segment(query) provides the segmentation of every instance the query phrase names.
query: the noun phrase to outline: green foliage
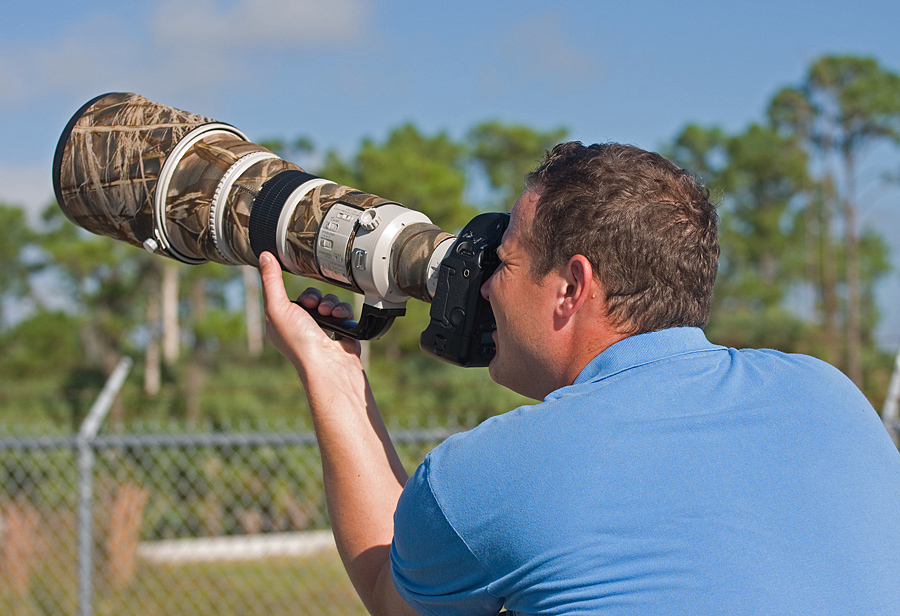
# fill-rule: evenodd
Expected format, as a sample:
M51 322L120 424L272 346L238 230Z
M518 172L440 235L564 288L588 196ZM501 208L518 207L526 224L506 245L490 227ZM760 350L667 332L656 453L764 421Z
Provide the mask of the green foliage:
M858 226L858 168L861 151L875 143L900 144L900 76L884 68L873 58L844 55L823 56L811 64L802 84L780 90L769 105L768 114L774 127L808 152L818 173L817 185L810 184L806 219L807 259L810 271L815 273L822 322L829 331L836 330L839 321L843 321L841 366L858 385L863 385L863 345L871 336L872 321L866 314L872 280L865 280L866 259L873 260L873 253L863 254L862 235ZM843 254L843 276L839 279L834 260L837 253ZM839 347L835 331L832 335L832 347Z
M730 295L742 297L751 302L756 301L769 308L777 306L783 301L791 284L797 281L803 273L802 245L791 206L799 200L806 180L806 154L771 129L753 124L743 133L727 140L728 164L722 173L722 186L728 196L723 214L722 244L727 255L719 288L733 287Z
M810 68L806 85L807 94L815 103L819 116L841 130L837 135L839 148L846 151L854 151L873 138L885 137L895 141L900 140L900 76L882 68L875 59L855 56L826 56L816 61Z
M810 139L816 114L816 110L812 103L801 89L792 87L785 87L778 91L771 99L767 111L767 115L771 126L787 135L803 141Z
M27 225L23 211L19 208L0 203L0 298L8 298L21 297L28 288L27 277L30 270L23 257L23 251L27 245L34 241L36 235ZM0 324L4 316L0 302Z
M525 175L537 166L552 147L564 139L568 131L564 127L543 132L518 124L509 125L496 121L490 121L476 125L467 136L471 159L486 175L492 188L497 192L497 203L493 209L508 211L523 188L523 182Z
M317 171L319 175L379 196L396 201L411 209L423 212L438 226L450 232L460 229L474 214L474 210L464 202L463 195L466 182L464 148L455 142L444 132L431 137L425 136L412 124L406 124L393 130L382 145L366 138L362 143L359 151L350 161L343 161L333 152L328 155L325 166Z
M28 228L20 209L0 205L0 298L34 306L34 312L0 330L0 369L5 380L0 405L5 421L77 426L118 357L127 352L137 363L121 395L124 423L152 420L226 429L237 424L260 425L272 421L306 422L306 402L293 369L268 346L258 359L248 354L241 271L219 265L177 266L182 353L176 361L163 364L159 392L148 395L142 379L155 360L147 353L160 328L147 320L159 298L164 260L120 242L88 234L69 222L55 205L48 209L40 234ZM871 59L829 55L814 62L803 82L777 91L769 103L766 121L732 133L716 127L688 123L662 152L703 179L720 205L722 258L709 331L712 337L737 346L766 346L828 355L850 296L847 271L858 269L861 335L867 367L880 370L871 335L878 318L873 286L889 269L885 241L874 231L861 231L857 248L850 250L835 223L846 182L822 161L826 155L853 154L873 139L896 140L900 79ZM459 141L442 132L427 136L410 123L395 128L381 141L366 138L350 157L327 152L316 174L425 212L440 228L456 232L484 205L507 210L523 186L523 178L567 132L562 128L543 131L520 125L489 121L476 125ZM528 401L494 385L485 370L462 370L424 357L418 348L419 335L428 323L429 305L414 300L384 338L369 345L369 375L389 423L402 426L424 423L470 426L484 418ZM283 156L313 154L313 143L301 138L268 140L263 144ZM53 293L67 308L61 312L30 288L35 271L54 284ZM798 317L785 308L797 289L815 289L817 301ZM287 276L288 292L295 297L310 281ZM358 297L325 284L323 289L353 303ZM473 186L488 189L487 197L472 204Z
M891 271L892 267L889 260L889 248L884 238L873 230L868 229L861 234L859 242L859 261L861 288L861 317L862 333L867 343L873 344L872 336L879 319L879 312L875 295L875 283Z
M484 368L461 369L418 353L401 362L393 362L386 359L375 360L368 373L377 400L389 425L426 426L472 427L491 416L499 414L533 401L495 385Z
M69 222L54 203L45 212L43 219L47 230L39 236L39 244L43 252L42 269L59 281L58 294L66 297L73 311L86 316L78 325L87 361L110 372L119 355L130 349L128 336L132 327L142 319L148 290L143 283L143 278L152 268L152 257L144 251L109 238L89 234Z
M82 346L78 337L78 329L81 319L70 314L58 311L42 311L25 319L9 329L0 332L0 344L4 350L4 371L8 376L16 378L45 376L49 366L57 370L69 370L84 363L84 356Z
M756 309L741 307L735 307L724 301L714 312L706 329L706 333L710 340L728 347L739 348L771 348L786 352L803 353L817 355L822 350L817 347L812 326L799 317L779 307Z
M719 184L723 168L728 161L727 144L729 139L723 130L718 127L705 127L692 123L685 126L668 147L664 148L663 153L682 168L689 170L696 175L712 190Z
M712 198L719 203L721 256L716 295L717 305L743 306L763 311L774 308L781 304L792 285L803 276L802 241L797 242L801 232L796 214L797 206L807 182L805 152L772 128L752 123L743 133L729 135L719 128L692 124L685 127L666 151L677 164L699 172L710 190Z

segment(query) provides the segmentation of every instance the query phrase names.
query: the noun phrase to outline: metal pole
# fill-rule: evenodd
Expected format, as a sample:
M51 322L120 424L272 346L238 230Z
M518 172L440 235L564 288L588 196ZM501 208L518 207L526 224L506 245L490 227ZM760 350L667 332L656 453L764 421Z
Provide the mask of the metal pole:
M93 616L93 557L92 553L93 543L92 523L93 469L94 458L93 441L103 420L108 413L133 363L130 357L123 356L106 382L100 394L91 408L76 437L78 456L78 472L79 476L78 497L78 565L79 587L79 616Z
M888 389L882 412L882 419L891 436L897 444L900 439L900 350L898 350L893 372Z

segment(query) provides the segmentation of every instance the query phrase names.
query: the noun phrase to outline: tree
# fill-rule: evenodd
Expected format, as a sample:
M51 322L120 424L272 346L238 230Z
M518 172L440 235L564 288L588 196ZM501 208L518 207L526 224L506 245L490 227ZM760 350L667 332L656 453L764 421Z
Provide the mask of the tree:
M663 149L664 155L683 168L688 170L698 176L705 185L712 191L721 184L721 177L728 160L727 146L729 138L720 127L705 127L692 123L685 126L669 146Z
M436 225L449 232L458 231L474 214L474 209L466 203L463 196L466 184L465 165L465 149L443 132L430 137L422 134L413 124L404 124L390 132L386 140L380 144L371 139L365 139L356 155L349 160L343 160L334 152L329 152L324 167L317 173L332 180L400 203L406 207L426 214Z
M47 257L43 264L45 270L51 270L61 281L59 291L65 295L75 313L85 316L82 334L85 351L89 358L101 365L110 372L115 366L123 349L126 331L135 324L142 321L144 292L141 281L147 270L150 255L125 244L105 237L91 235L65 220L61 210L54 205L45 212L43 218L48 230L41 237L40 243Z
M860 252L860 232L857 219L859 161L864 150L877 142L900 143L900 76L881 67L875 59L852 56L825 56L813 63L800 87L784 89L773 99L769 114L776 126L789 131L815 155L821 163L823 188L822 210L825 214L821 227L822 233L830 233L830 198L833 191L841 213L845 252L845 276L846 288L845 307L846 364L848 374L859 386L863 383L861 347L867 332L863 330ZM842 172L840 179L832 169L832 156L838 156Z
M743 295L759 302L764 309L771 309L781 305L790 287L802 275L797 266L803 262L797 253L797 225L791 206L802 192L806 176L806 154L769 128L754 123L743 133L727 140L728 164L722 175L722 183L729 196L728 217L724 226L724 240L729 246L729 271L725 277L730 283L743 286Z
M508 211L517 197L522 192L524 176L539 164L547 151L566 137L568 131L564 127L542 132L520 124L506 124L496 121L490 121L477 124L468 134L469 155L473 161L485 174L491 187L496 193L496 209Z
M79 339L84 361L71 371L71 388L100 386L115 367L123 353L132 349L131 335L144 318L147 293L145 278L152 257L143 251L106 237L92 235L70 223L54 203L44 212L43 219L46 230L40 237L39 244L43 251L42 270L57 280L56 293L64 298L72 314L77 317ZM111 420L115 426L121 425L122 411L118 401L111 411ZM83 411L78 400L74 400L73 413Z
M35 235L26 223L24 213L20 208L0 203L0 329L7 324L6 303L8 301L22 298L28 290L28 279L31 269L25 262L23 252L27 246L34 241Z
M714 319L721 320L724 315L745 320L774 318L784 320L783 301L794 283L802 277L802 259L797 256L794 239L799 230L795 214L797 197L802 194L806 176L806 155L801 149L772 129L755 123L739 134L729 135L718 127L704 127L690 123L664 152L677 164L698 174L710 190L714 201L719 202L721 255L716 289Z
M355 155L345 159L333 151L326 154L325 165L315 173L332 180L397 202L406 207L426 214L436 226L449 233L457 233L477 212L465 199L466 175L466 148L443 132L430 136L422 134L413 124L404 124L390 132L382 143L366 138ZM428 306L419 302L410 302L407 306L407 316L394 322L390 334L378 346L378 352L396 356L405 352L418 353L418 338L427 323ZM354 310L358 315L361 308L358 304ZM364 345L364 353L368 352L368 345Z
M242 339L239 320L223 316L227 312L225 297L226 287L237 280L234 268L214 263L207 264L186 268L184 279L190 289L187 295L190 329L190 341L187 366L183 368L185 391L185 418L188 425L198 426L202 418L202 398L215 358L214 349ZM240 285L244 282L241 276Z
M819 180L814 180L811 176L806 187L807 203L804 209L804 244L807 279L817 292L817 307L821 314L823 346L826 360L835 365L839 364L839 313L837 260L835 256L836 244L832 227L838 207L836 203L835 172L832 166L833 136L829 133L820 133L816 127L816 110L804 91L800 88L788 87L777 92L770 102L767 113L771 125L810 153L810 162L818 166Z

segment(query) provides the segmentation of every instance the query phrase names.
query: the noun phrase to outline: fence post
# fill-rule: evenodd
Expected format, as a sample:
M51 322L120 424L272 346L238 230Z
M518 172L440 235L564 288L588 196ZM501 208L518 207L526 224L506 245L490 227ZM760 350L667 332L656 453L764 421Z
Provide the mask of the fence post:
M78 473L79 477L78 494L78 572L79 616L92 616L93 612L93 531L92 525L93 475L94 456L93 443L102 422L108 413L133 363L130 357L123 356L111 374L80 428L76 438L78 457Z
M891 436L894 440L896 444L900 445L900 412L900 349L898 349L892 377L890 381L882 412L882 419Z
M884 408L881 409L881 419L896 444L900 445L900 348L897 351L897 359L894 363L894 372L891 376L891 381L888 387L888 391L887 396L884 400Z

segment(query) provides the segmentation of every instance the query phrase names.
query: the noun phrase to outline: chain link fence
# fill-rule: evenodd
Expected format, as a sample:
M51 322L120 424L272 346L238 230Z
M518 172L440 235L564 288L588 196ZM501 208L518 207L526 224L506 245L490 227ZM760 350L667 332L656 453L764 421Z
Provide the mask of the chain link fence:
M366 614L341 565L330 530L323 493L320 461L313 433L293 431L108 434L98 432L93 410L78 435L0 435L0 613L18 616L76 614L81 616L212 615L272 616L306 614ZM411 470L431 448L459 428L393 431L400 456Z

